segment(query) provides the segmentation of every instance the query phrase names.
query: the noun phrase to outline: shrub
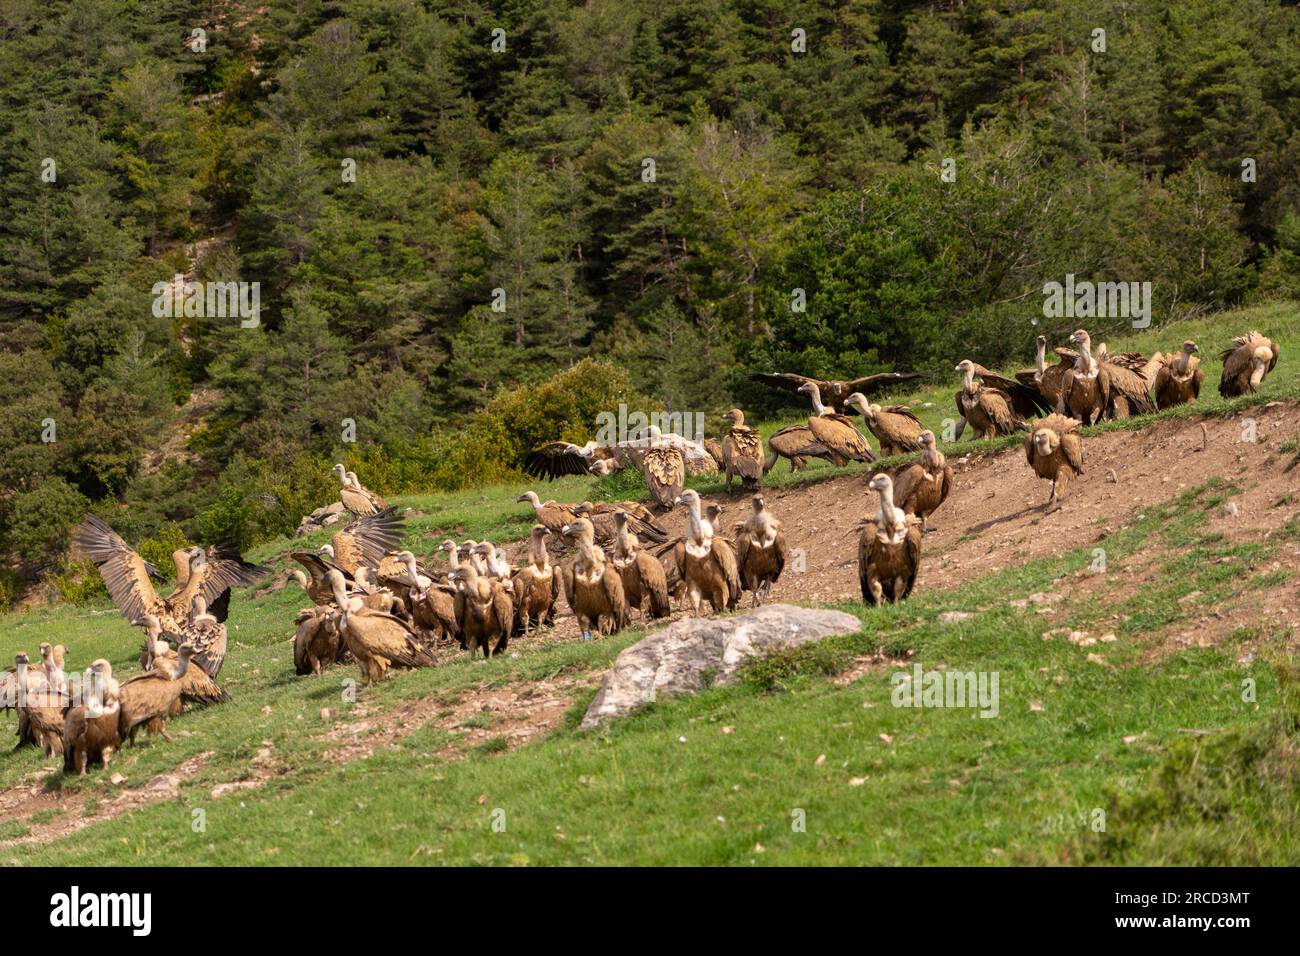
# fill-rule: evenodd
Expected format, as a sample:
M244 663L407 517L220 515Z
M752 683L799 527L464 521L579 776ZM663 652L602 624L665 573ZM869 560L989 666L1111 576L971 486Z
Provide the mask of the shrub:
M43 480L30 491L14 496L9 509L9 526L5 534L5 543L8 549L17 555L24 569L34 571L48 565L65 552L69 531L80 519L88 507L88 501L83 495L61 478L51 477Z

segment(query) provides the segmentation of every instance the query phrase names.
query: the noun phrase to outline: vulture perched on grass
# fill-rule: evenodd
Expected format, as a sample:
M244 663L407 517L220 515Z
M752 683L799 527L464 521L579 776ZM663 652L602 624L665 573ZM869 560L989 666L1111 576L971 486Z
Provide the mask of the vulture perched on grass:
M830 380L819 380L791 373L753 373L750 379L777 388L806 395L805 386L812 385L816 387L821 400L828 401L832 410L842 415L851 413L847 404L848 397L856 392L868 394L892 384L921 377L922 373L914 372L884 372L848 381Z
M594 544L594 530L589 519L578 517L563 532L578 539L579 553L563 574L567 600L578 621L584 641L590 640L592 629L601 634L617 632L627 621L627 607L621 576L607 564L602 549Z
M735 551L741 587L752 592L753 607L758 607L782 574L788 552L780 524L766 508L764 499L760 494L752 498L752 512L735 536Z
M797 390L809 396L815 414L807 420L808 427L814 438L827 449L833 464L841 468L850 461L874 462L876 457L868 441L849 418L823 405L817 383L808 381Z
M506 649L515 618L514 602L505 585L480 573L474 563L467 562L458 567L452 576L457 585L456 601L456 615L465 647L472 655L480 648L487 659Z
M855 408L863 414L866 427L879 440L881 457L886 457L920 450L919 436L924 427L908 407L903 405L882 406L868 403L864 395L854 393L845 404Z
M531 529L528 563L514 573L512 580L515 608L514 632L525 635L543 625L550 626L554 624L556 603L563 588L562 571L558 564L551 564L545 540L549 533L545 527L539 524ZM626 515L619 513L618 517L626 522Z
M919 461L897 469L892 476L894 501L906 513L915 515L920 519L923 532L928 530L927 519L946 499L952 487L953 472L944 455L937 448L934 433L928 430L920 433L918 437L923 450Z
M166 740L172 740L166 733L166 723L169 718L180 714L182 706L182 680L188 671L194 648L187 644L181 644L174 662L165 658L158 660L155 667L122 683L119 690L119 733L134 745L137 732L141 726L146 726L150 735L160 735Z
M1071 341L1080 348L1075 364L1062 378L1061 393L1056 410L1057 414L1068 414L1089 425L1110 418L1124 419L1133 414L1154 411L1155 407L1149 396L1152 381L1162 358L1158 352L1148 361L1137 355L1110 355L1103 344L1096 357L1092 356L1090 335L1086 330L1080 329L1071 334Z
M318 675L327 667L346 658L346 647L337 625L336 610L332 605L315 605L300 611L295 619L296 627L293 646L295 673L301 676Z
M402 620L392 615L365 607L358 597L348 597L344 576L337 570L331 570L328 575L337 608L334 617L335 625L341 633L347 648L357 662L368 685L372 685L384 676L389 667L415 668L432 665L436 662Z
M612 562L622 581L626 607L630 610L642 611L644 605L649 602L649 616L656 619L664 617L671 613L670 597L665 569L659 559L639 547L638 537L629 527L627 515L620 513L616 517L617 528L612 553Z
M1234 337L1233 346L1222 353L1223 365L1219 390L1222 397L1234 397L1258 390L1264 379L1274 368L1280 356L1280 350L1277 344L1257 331L1252 331L1246 335Z
M1083 447L1079 421L1057 414L1052 414L1034 422L1025 443L1027 461L1038 475L1053 482L1048 508L1059 507L1071 477L1083 474Z
M111 596L128 621L135 622L146 613L156 614L172 630L179 630L187 620L194 597L201 594L219 620L224 620L229 591L232 587L255 584L270 573L272 569L245 562L234 546L219 544L207 548L194 547L189 559L190 571L185 582L163 598L154 591L150 578L159 572L125 543L110 527L97 517L89 514L74 531L73 546L96 564Z
M1047 411L1056 408L1061 392L1061 385L1066 373L1078 359L1077 351L1065 348L1058 348L1053 351L1060 361L1050 367L1046 363L1047 338L1040 334L1036 340L1036 359L1035 368L1016 372L1016 379L1020 384L1038 391L1047 407L1040 410Z
M1157 408L1162 409L1182 404L1188 404L1196 401L1203 383L1204 373L1197 355L1199 349L1194 341L1186 340L1178 352L1166 356L1156 373L1153 389Z
M641 462L641 469L653 503L656 507L667 510L683 488L687 471L686 460L682 451L678 448L666 445L649 448Z
M33 679L27 656L24 652L16 655L16 683L18 690L18 704L19 746L30 743L40 748L46 757L63 753L64 714L69 705L69 690L62 670L63 647L53 648L46 642L40 645L42 664L39 678Z
M88 763L97 762L107 769L115 751L120 747L120 688L112 676L111 664L106 659L96 659L86 673L87 685L81 695L82 699L68 710L64 719L64 771L85 775Z
M910 517L894 503L892 478L886 474L875 474L868 486L879 494L879 509L873 519L867 521L861 533L859 547L859 577L863 602L879 606L888 601L896 604L909 596L913 590L921 562L921 532L918 520Z
M762 441L758 431L744 424L744 413L739 409L733 409L727 414L731 424L723 438L722 449L726 491L730 494L733 477L739 477L744 490L755 491L759 486L762 474L763 456Z
M382 498L365 488L359 481L355 473L346 471L345 466L337 462L333 467L333 471L338 479L340 486L340 500L347 510L358 516L368 516L387 508L388 504Z
M955 395L956 406L961 420L955 436L959 439L969 422L976 438L987 439L1012 433L1024 427L1024 413L1016 410L1016 400L1011 393L996 383L1005 383L1009 381L990 372L968 359L962 361L954 368L964 375L963 388ZM977 374L984 381L976 383ZM1013 383L1019 388L1025 388L1019 383Z
M1108 370L1110 378L1109 401L1106 412L1106 418L1119 420L1126 419L1133 415L1153 412L1157 409L1150 395L1155 377L1164 360L1158 351L1149 359L1138 353L1109 353L1105 342L1098 349L1098 361Z
M681 578L686 582L688 596L695 616L701 615L702 601L707 599L715 612L735 609L743 592L735 551L720 535L715 535L713 525L701 516L700 499L697 492L688 488L678 501L688 507L689 531L678 552Z
M830 451L816 439L807 424L797 424L780 429L774 433L767 442L769 453L763 464L763 473L766 474L776 463L778 456L788 459L792 472L804 469L809 458L818 458L828 461L833 460Z

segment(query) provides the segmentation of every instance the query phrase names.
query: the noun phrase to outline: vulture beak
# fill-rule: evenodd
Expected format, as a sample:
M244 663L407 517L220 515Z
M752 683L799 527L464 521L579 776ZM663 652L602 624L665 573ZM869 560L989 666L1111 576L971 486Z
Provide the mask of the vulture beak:
M526 495L519 495L516 500L518 502L523 502L528 500Z

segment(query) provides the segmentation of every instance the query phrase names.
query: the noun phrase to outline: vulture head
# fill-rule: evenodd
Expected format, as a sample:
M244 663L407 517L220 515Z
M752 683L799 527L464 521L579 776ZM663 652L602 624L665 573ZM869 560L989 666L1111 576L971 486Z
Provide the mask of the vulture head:
M309 579L306 573L300 569L292 569L289 573L290 578L296 581L305 592L309 586Z
M334 547L330 544L325 544L320 547L318 553L325 555L332 560L335 556Z
M1254 349L1252 356L1252 370L1249 381L1252 389L1258 388L1273 358L1272 349L1266 345L1262 345Z
M856 408L869 421L874 421L874 412L879 410L880 405L871 405L863 393L857 392L853 392L844 402L845 406Z
M964 359L955 366L955 370L963 374L968 380L974 377L974 364L968 359Z
M349 471L345 473L349 485L355 490L360 491L362 490L362 486L356 473Z
M800 385L796 391L800 394L806 395L810 397L815 409L822 405L820 389L816 382L808 381Z
M1036 348L1045 353L1047 342L1047 337L1041 334L1036 337Z
M733 408L726 414L733 428L738 428L744 425L744 413L739 409Z
M935 449L935 437L933 431L927 430L918 434L917 439L924 448L931 450Z
M342 463L336 463L332 470L338 479L340 487L346 487L348 483L347 473L345 467Z
M457 545L452 539L446 539L440 544L440 549L449 553L453 552L457 550Z
M697 512L699 511L700 499L698 493L693 489L685 489L674 501L674 505L685 504L688 508Z
M1041 427L1035 430L1032 438L1034 447L1037 454L1044 457L1051 455L1060 446L1060 437L1053 429Z
M1091 339L1089 333L1083 329L1078 329L1071 334L1070 341L1084 351L1088 351L1091 347Z
M603 459L595 462L591 465L589 470L593 473L602 476L607 476L615 470L615 463L611 460L607 459Z
M191 576L197 573L206 565L206 553L202 547L197 547L190 558L189 564Z
M561 530L566 537L575 537L589 544L594 541L594 526L586 517L578 517L573 521L563 526Z
M1181 351L1188 356L1199 352L1199 348L1195 342L1191 340L1185 340L1181 347Z
M624 529L627 525L628 521L628 516L622 509L614 512L614 520L616 527L620 530Z
M529 502L535 510L541 507L541 502L536 492L530 490L523 493L517 498L517 502Z
M752 510L756 513L762 513L765 509L765 498L761 495L754 495L751 501Z
M874 475L871 479L868 486L870 489L882 495L882 497L887 495L892 498L893 488L892 478L886 473L882 472Z

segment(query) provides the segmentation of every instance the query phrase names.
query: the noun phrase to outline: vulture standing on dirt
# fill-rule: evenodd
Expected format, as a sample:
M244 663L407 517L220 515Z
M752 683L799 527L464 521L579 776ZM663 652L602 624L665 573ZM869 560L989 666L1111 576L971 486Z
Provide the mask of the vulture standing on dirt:
M555 618L555 607L563 587L562 572L558 564L551 564L545 540L549 533L545 527L539 524L531 529L528 563L514 573L512 580L515 604L515 618L513 631L528 636L530 629L553 625ZM625 522L627 516L620 514Z
M616 517L617 528L612 551L612 562L622 581L626 607L641 612L648 599L650 617L656 619L664 617L672 612L666 574L662 563L650 553L640 549L637 535L630 530L627 515L620 513Z
M541 502L536 492L530 490L520 495L516 500L520 502L529 502L534 512L536 522L541 524L551 533L558 536L563 534L563 529L575 520L576 516L570 505L560 504L554 501Z
M741 587L752 592L753 607L759 607L782 573L788 552L780 524L766 508L764 499L760 494L752 498L752 513L740 527L735 539L735 551Z
M868 403L864 395L857 393L849 397L845 405L855 408L863 414L866 427L879 440L881 457L886 457L920 450L919 436L924 427L908 407L903 405L882 406Z
M1137 355L1110 356L1103 344L1095 358L1091 352L1091 340L1088 331L1080 329L1071 334L1071 341L1080 348L1076 363L1064 376L1061 387L1061 395L1055 410L1059 414L1068 414L1088 425L1110 418L1123 419L1133 414L1154 411L1155 407L1149 396L1152 380L1162 359L1158 352L1148 361Z
M834 412L841 415L848 414L847 400L850 395L856 392L868 394L892 384L921 377L922 373L914 372L887 372L867 376L849 381L819 380L791 373L754 373L749 378L776 388L808 395L803 386L815 385L822 400L829 401Z
M578 622L584 641L590 640L593 628L601 635L617 632L627 621L627 605L620 575L606 563L602 549L594 544L594 530L589 520L579 517L564 529L564 533L578 539L579 553L563 574L567 600Z
M119 690L119 733L134 746L136 734L141 726L146 726L150 735L160 734L165 740L172 740L166 733L166 723L169 718L180 714L182 706L182 678L186 675L195 648L183 643L178 650L175 663L165 659L159 660L155 667L122 683Z
M918 520L910 517L894 503L892 479L886 474L877 474L870 481L869 488L879 494L879 509L873 520L868 520L861 533L859 548L859 577L863 602L879 606L887 601L897 604L910 595L914 587L921 560L921 532Z
M514 604L505 584L480 574L473 562L466 562L453 573L453 579L458 585L456 596L456 614L465 649L472 655L481 648L486 659L506 649L515 618Z
M157 576L157 570L132 549L102 520L92 515L86 517L73 533L74 547L96 564L111 596L128 621L135 622L146 613L156 614L170 629L178 631L187 620L193 598L200 594L219 620L224 619L230 587L256 584L272 570L245 562L234 547L219 544L209 548L195 547L190 558L190 572L185 582L163 598L153 590L150 575Z
M1280 350L1276 343L1256 331L1252 331L1246 335L1234 338L1232 347L1222 353L1223 366L1219 390L1222 397L1233 397L1256 391L1266 376L1271 373L1280 356Z
M87 683L81 701L69 709L64 718L64 771L84 775L90 762L99 762L106 769L109 765L113 754L120 746L120 688L112 676L111 664L106 659L96 659L86 673Z
M815 414L807 420L808 427L814 438L827 449L832 463L842 468L850 461L874 462L876 457L868 441L849 418L824 406L822 402L818 385L814 382L807 382L797 390L809 396Z
M585 517L592 522L596 541L602 544L612 543L617 532L617 515L625 515L633 532L642 538L657 543L665 543L669 536L651 511L639 503L630 501L593 503L585 501L572 509L575 517Z
M1036 363L1034 369L1017 372L1016 379L1023 385L1037 390L1048 407L1039 409L1047 412L1057 406L1060 396L1062 383L1067 372L1077 360L1078 355L1073 349L1057 348L1055 352L1060 361L1050 367L1046 363L1046 350L1047 340L1045 336L1039 335L1036 340Z
M778 457L786 458L790 462L791 471L801 471L806 465L808 458L818 458L828 461L833 460L829 450L816 439L807 424L797 424L780 429L771 436L767 442L769 453L763 464L763 473L766 474L776 463Z
M390 614L364 607L359 598L348 596L344 576L337 570L331 570L328 575L338 609L334 617L335 625L342 634L346 646L358 664L369 686L383 678L389 666L412 668L434 665L435 661L431 654L421 645L402 620Z
M723 437L722 448L726 492L730 495L733 477L740 477L743 490L754 491L759 487L764 459L762 441L758 431L744 424L744 413L739 409L733 409L727 414L731 425Z
M701 516L699 494L691 489L684 491L679 501L688 508L689 530L678 552L681 578L686 582L688 596L695 615L700 617L703 600L707 599L715 612L735 609L743 592L735 551L720 535L715 535L713 525Z
M1204 373L1197 355L1199 349L1194 341L1186 340L1176 354L1167 355L1156 373L1153 389L1157 408L1162 409L1182 404L1188 404L1196 401L1203 383Z
M954 368L964 375L963 387L956 395L956 406L961 420L955 436L959 440L968 423L972 426L974 437L984 439L1010 434L1024 427L1024 415L1016 410L1012 396L1009 392L986 381L977 384L975 380L977 375L983 380L987 377L1004 383L1009 380L994 375L967 358Z
M906 512L920 518L922 531L928 531L927 519L946 499L952 487L953 472L944 455L937 448L934 434L930 431L923 431L918 437L923 449L919 462L901 467L893 475L893 493L896 504Z
M355 473L346 471L344 464L336 463L333 467L333 471L338 479L340 486L340 500L347 510L358 516L369 516L389 507L382 498L366 489L359 481Z
M191 647L195 656L180 679L182 701L202 705L227 702L230 697L204 669L197 666L198 647L191 643ZM178 635L165 633L158 618L147 614L141 624L146 632L145 648L141 660L142 669L148 671L160 666L174 667L179 656L169 648L168 639L174 642L187 643ZM178 703L174 716L181 712L181 707Z
M1083 447L1079 421L1054 413L1034 422L1025 443L1027 461L1038 475L1053 482L1048 508L1059 507L1071 477L1083 474Z

